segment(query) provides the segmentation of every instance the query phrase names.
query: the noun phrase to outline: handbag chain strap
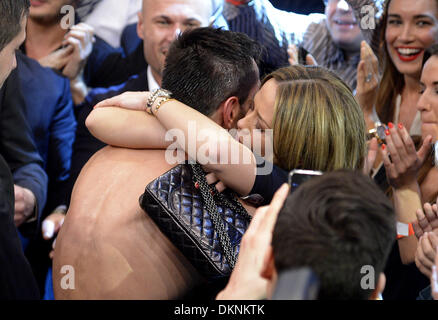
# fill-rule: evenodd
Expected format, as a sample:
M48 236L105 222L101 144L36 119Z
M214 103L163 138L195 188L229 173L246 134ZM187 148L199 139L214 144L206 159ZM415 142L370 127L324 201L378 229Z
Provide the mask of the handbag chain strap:
M228 207L238 213L244 218L250 221L251 217L241 203L234 198L232 202L219 192L214 192L215 188L209 186L206 180L204 172L199 164L190 164L192 169L193 175L195 182L198 182L200 191L207 211L210 213L214 228L218 235L220 243L225 254L225 256L231 269L233 269L237 260L232 251L231 241L224 224L223 220L219 215L217 205L214 198L215 196L219 204L220 203ZM212 194L213 190L214 197Z

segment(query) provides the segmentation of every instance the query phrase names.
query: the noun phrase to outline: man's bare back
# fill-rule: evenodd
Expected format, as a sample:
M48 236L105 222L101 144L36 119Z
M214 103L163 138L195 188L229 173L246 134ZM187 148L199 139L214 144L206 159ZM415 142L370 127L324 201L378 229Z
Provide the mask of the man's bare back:
M139 198L148 183L171 168L164 158L164 151L154 150L137 150L107 147L94 155L83 169L74 188L69 211L57 239L53 267L53 284L56 299L179 299L200 281L199 275L187 260L159 230L152 221L139 206ZM67 274L61 273L61 268L66 265L72 266L74 270L74 289L62 289L62 278Z

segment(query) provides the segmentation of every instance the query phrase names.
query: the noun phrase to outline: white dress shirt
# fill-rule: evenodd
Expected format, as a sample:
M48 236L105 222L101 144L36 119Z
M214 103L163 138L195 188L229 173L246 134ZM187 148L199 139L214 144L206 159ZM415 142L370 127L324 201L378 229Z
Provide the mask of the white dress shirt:
M114 47L120 47L120 41L123 30L128 25L138 22L138 12L140 12L142 7L142 0L103 0L98 3L92 12L82 21L92 26L95 30L95 34L97 35Z

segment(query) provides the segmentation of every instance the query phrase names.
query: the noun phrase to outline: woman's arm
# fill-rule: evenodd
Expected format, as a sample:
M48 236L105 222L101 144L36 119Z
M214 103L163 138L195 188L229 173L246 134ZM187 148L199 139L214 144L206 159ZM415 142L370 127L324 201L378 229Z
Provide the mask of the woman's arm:
M179 135L182 139L177 139L178 145L188 154L189 158L193 159L202 165L205 170L215 173L218 178L228 187L242 195L247 195L251 190L254 184L257 170L256 165L256 160L251 150L237 141L223 128L206 116L192 108L175 100L170 100L162 105L159 110L152 109L155 116L165 129L176 131L171 135L175 134Z
M90 114L86 120L86 125L93 136L107 144L114 146L138 149L165 149L170 145L171 141L165 141L165 137L166 131L156 118L143 111L123 109L116 107L108 107L106 108L95 108Z
M388 181L393 189L393 198L397 221L401 223L408 224L417 222L416 211L422 207L421 195L417 180L418 171L422 166L427 155L430 150L430 145L432 137L428 136L424 141L422 146L418 152L415 150L415 146L406 129L400 125L396 127L390 124L386 134L387 147L382 146L383 162L385 166ZM405 264L414 262L418 242L416 237L412 235L398 240L401 260Z
M418 184L402 189L394 189L394 208L396 213L397 221L406 224L412 223L416 221L416 211L422 207ZM399 250L402 263L407 264L411 263L415 261L415 255L418 244L418 239L413 235L398 239Z
M159 110L154 112L154 117L145 112L147 101L151 93L145 92L129 92L102 102L97 105L87 120L87 126L92 134L106 143L119 146L135 148L166 148L176 144L192 159L194 159L203 166L206 171L213 172L228 187L242 195L247 195L253 187L256 175L256 160L251 150L237 141L224 129L209 118L192 108L175 100L171 100L163 103ZM135 111L113 108L106 108L111 106L131 109Z

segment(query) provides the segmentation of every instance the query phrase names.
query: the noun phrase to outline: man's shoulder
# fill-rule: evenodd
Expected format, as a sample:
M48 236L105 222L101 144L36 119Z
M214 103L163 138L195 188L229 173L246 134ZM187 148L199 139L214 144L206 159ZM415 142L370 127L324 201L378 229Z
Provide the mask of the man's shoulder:
M39 62L21 53L17 53L17 68L19 72L20 79L25 83L31 81L38 84L40 87L46 91L63 91L65 87L69 82L69 80L60 74L49 68L41 66Z
M155 179L163 174L175 166L166 162L165 155L165 150L144 150L121 148L106 146L94 154L89 160L83 168L76 182L72 197L72 203L76 203L76 201L87 201L87 199L94 199L97 195L104 196L106 203L117 203L117 207L134 203L138 204L138 198L144 191L146 186ZM101 193L105 190L105 196Z
M129 162L132 164L142 164L146 163L153 164L163 164L159 167L167 167L171 168L173 164L168 164L166 160L166 150L148 149L136 149L117 147L110 146L106 146L97 152L94 157L99 163L105 162L120 161L121 165L125 161ZM118 162L113 165L118 165Z
M140 176L142 172L153 178L157 177L176 165L167 161L166 160L166 150L146 149L135 149L106 146L94 154L87 164L89 171L93 167L101 167L108 166L109 172L113 172L116 175L138 173ZM124 174L119 170L124 169Z

